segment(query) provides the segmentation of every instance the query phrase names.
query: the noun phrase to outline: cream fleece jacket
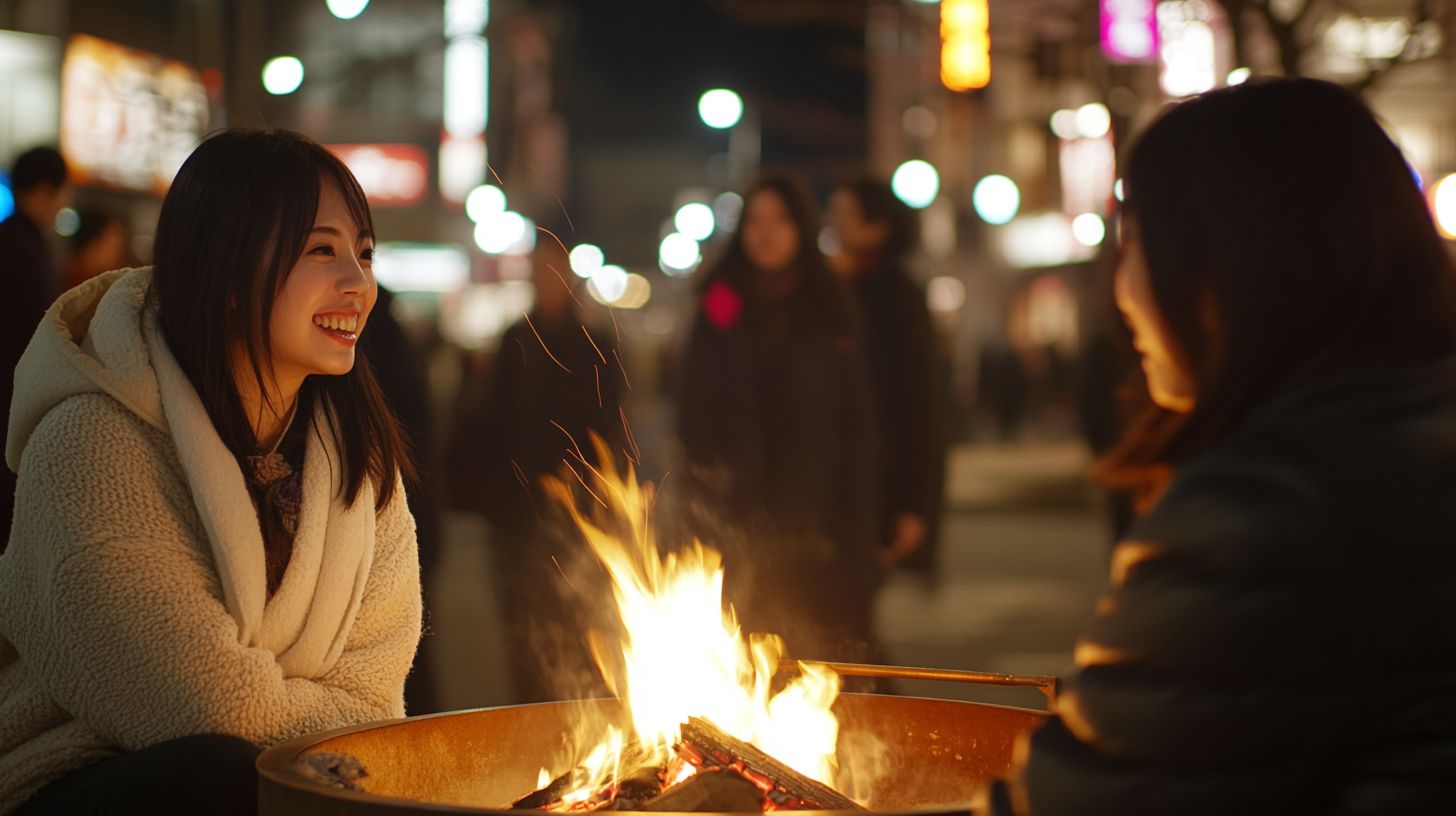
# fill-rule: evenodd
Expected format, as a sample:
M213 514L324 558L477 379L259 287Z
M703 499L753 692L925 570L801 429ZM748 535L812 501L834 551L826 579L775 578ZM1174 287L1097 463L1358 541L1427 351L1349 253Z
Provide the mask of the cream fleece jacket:
M277 593L267 598L261 531L241 473L142 304L152 276L148 268L109 273L65 294L48 310L17 369L5 461L20 477L8 550L0 560L0 814L9 813L46 784L102 758L182 736L204 733L234 734L264 746L306 733L403 716L403 686L420 633L420 584L414 525L401 488L376 516L374 491L366 487L351 508L339 500L339 456L326 433L310 433L305 455L302 511L291 560Z

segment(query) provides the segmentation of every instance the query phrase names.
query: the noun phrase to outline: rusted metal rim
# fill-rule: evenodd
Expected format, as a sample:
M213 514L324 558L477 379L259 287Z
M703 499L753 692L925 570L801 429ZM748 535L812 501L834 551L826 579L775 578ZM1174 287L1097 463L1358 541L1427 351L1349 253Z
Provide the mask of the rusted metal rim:
M511 814L502 805L530 788L534 775L581 716L614 716L622 712L620 700L589 700L470 710L379 722L297 738L270 748L258 758L260 813L266 816L400 816L404 814ZM1019 708L953 701L845 693L837 705L844 740L857 734L876 740L889 751L872 762L886 764L886 778L920 777L903 783L916 789L873 806L876 816L969 813L977 782L1002 774L1009 768L1014 741L1043 721L1044 713ZM358 757L371 773L362 792L332 787L299 767L298 759L313 753L340 753ZM818 811L822 814L850 815L851 811Z

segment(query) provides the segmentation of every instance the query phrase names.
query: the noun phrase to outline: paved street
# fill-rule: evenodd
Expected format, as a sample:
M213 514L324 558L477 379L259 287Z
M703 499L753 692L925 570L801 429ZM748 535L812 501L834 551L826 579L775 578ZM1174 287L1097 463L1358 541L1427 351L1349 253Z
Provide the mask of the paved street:
M952 459L944 534L945 557L942 578L934 585L899 576L883 593L879 610L880 628L894 662L903 665L1035 674L1063 674L1069 669L1072 643L1104 580L1107 543L1102 513L1081 477L1087 464L1085 454L1073 445L1043 444L957 450ZM448 709L495 705L509 700L495 611L489 597L483 525L469 516L452 518L450 534L436 582L435 622L441 702ZM908 681L899 690L906 693L1038 707L1041 697L1033 691Z

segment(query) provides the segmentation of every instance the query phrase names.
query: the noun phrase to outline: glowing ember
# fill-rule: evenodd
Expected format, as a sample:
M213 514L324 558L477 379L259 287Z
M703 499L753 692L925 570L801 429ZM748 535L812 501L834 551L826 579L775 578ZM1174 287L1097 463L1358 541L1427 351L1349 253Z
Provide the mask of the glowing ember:
M596 498L590 519L575 505L572 487L562 480L548 479L548 490L566 505L594 553L609 574L623 633L618 643L593 642L597 662L608 685L623 698L630 713L632 734L613 728L591 749L577 752L567 791L551 809L589 809L606 803L621 776L643 766L667 767L669 786L691 775L691 766L672 765L674 743L680 738L680 726L691 717L703 717L724 732L751 744L807 777L832 786L837 768L836 753L839 725L831 710L841 688L838 675L821 667L800 663L801 673L775 694L772 683L785 647L777 636L742 633L732 610L723 606L723 568L719 553L697 542L682 551L660 556L649 520L653 499L652 486L639 484L630 468L622 475L609 463L597 471L578 455L576 477ZM610 452L598 441L599 461L612 463ZM630 750L633 767L624 767L623 755ZM554 777L543 768L541 788Z

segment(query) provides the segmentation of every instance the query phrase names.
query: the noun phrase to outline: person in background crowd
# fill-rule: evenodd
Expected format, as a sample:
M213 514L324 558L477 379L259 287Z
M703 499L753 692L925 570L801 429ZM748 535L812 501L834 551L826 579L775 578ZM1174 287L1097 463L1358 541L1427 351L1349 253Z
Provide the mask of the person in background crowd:
M705 269L681 378L677 428L688 467L686 478L694 534L725 549L725 592L747 630L783 635L791 654L808 659L864 660L876 651L871 608L881 572L875 422L861 330L851 302L817 248L820 219L804 181L787 174L766 174L746 189L744 213L722 256Z
M110 272L66 293L45 315L20 363L5 461L19 472L15 519L0 576L0 814L160 814L256 812L258 748L301 735L404 715L403 688L420 633L420 591L415 535L401 480L411 474L405 440L357 344L375 306L372 221L363 191L345 166L322 146L288 131L224 131L205 140L184 162L161 207L153 267Z
M531 256L535 301L528 316L507 329L500 342L481 415L464 418L451 452L458 462L450 469L472 487L462 503L482 513L490 523L495 587L504 623L515 695L519 703L575 697L600 682L585 639L588 629L580 605L583 601L569 592L563 570L573 567L576 537L565 526L564 510L542 488L542 478L560 473L570 452L577 449L593 466L598 462L591 436L603 438L614 452L622 450L624 373L613 327L598 327L587 321L565 249L543 231Z
M377 301L371 315L369 333L361 335L359 350L372 365L381 390L407 437L418 479L408 485L408 505L416 523L416 534L422 580L425 628L416 657L405 687L406 710L412 717L439 711L436 679L433 671L434 639L431 629L430 588L443 544L443 499L439 483L439 459L427 371L427 363L394 314L395 295L383 286L377 286Z
M66 206L71 194L67 166L60 153L52 148L38 147L22 153L12 167L10 180L15 202L15 211L0 224L0 282L5 288L5 296L0 299L0 431L7 427L13 395L13 375L17 364L38 323L54 295L56 274L46 246L44 232L52 227L60 210ZM0 468L0 553L10 530L16 482L10 468Z
M128 230L125 221L118 215L103 208L82 208L79 214L79 227L70 240L71 255L62 289L71 289L102 273L129 266L131 262Z
M1450 812L1456 793L1456 359L1456 271L1401 152L1356 95L1330 83L1304 79L1255 81L1205 94L1172 108L1139 138L1125 167L1126 217L1115 289L1156 405L1101 466L1103 476L1142 488L1142 514L1113 553L1110 586L1076 652L1078 667L1007 788L997 789L993 807L1034 814L1401 814Z
M864 322L873 394L877 401L880 485L882 561L886 566L904 564L924 573L933 573L944 489L946 442L944 403L948 383L942 381L942 359L923 288L912 279L906 267L907 256L914 251L919 239L917 214L894 195L888 183L869 177L838 188L831 196L827 221L838 237L842 253L836 262L857 301Z

